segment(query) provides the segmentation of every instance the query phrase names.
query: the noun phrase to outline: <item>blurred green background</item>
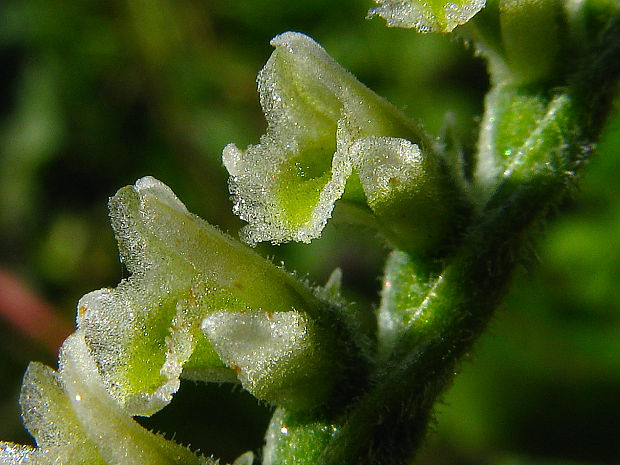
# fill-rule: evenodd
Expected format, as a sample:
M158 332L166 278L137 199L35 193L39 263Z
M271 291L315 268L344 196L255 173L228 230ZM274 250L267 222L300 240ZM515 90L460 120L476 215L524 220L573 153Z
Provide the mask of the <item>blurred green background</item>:
M30 441L21 424L17 400L22 376L29 360L41 360L55 367L58 340L72 327L75 303L82 294L97 288L115 285L124 276L106 213L106 199L119 188L148 173L167 183L192 211L234 235L242 224L231 213L226 173L220 161L222 147L231 141L242 147L256 142L266 126L258 104L255 76L270 54L269 39L286 29L309 33L361 80L438 135L447 111L452 111L463 147L472 150L488 81L483 62L449 36L420 36L411 31L388 29L380 19L364 20L371 0L176 0L70 0L1 0L0 5L0 309L0 440ZM577 193L563 204L536 247L540 263L532 263L521 270L512 292L438 409L435 431L417 459L420 464L603 464L620 463L620 248L620 156L620 118L613 119ZM260 446L270 410L236 388L185 383L171 406L142 423L226 460ZM321 239L308 246L259 247L260 252L321 284L335 266L342 267L348 295L362 305L376 305L385 250L370 235L331 223ZM31 308L38 308L33 321L22 321ZM14 292L26 299L21 305Z

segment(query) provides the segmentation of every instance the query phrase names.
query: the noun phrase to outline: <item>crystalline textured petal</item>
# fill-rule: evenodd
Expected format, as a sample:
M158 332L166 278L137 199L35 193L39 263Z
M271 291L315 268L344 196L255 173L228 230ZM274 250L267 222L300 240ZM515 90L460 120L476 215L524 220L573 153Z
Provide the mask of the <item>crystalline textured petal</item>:
M76 417L59 375L50 368L39 363L33 362L29 366L25 376L20 397L20 401L25 426L35 439L38 447L31 455L27 463L41 464L46 463L86 463L95 465L104 463L93 444L89 441L82 431L80 424Z
M33 463L31 460L36 450L30 446L16 444L5 442L0 442L0 465L25 465Z
M182 367L192 354L196 341L192 338L189 346L180 343L181 338L174 329L175 315L179 316L179 307L186 308L196 280L204 283L209 280L201 277L196 261L191 262L180 248L207 249L201 246L189 226L197 224L198 234L211 232L201 220L191 214L168 187L153 178L147 177L137 181L135 186L122 189L110 200L111 216L124 260L133 274L114 289L104 289L86 294L78 304L78 324L84 335L107 390L129 414L149 415L167 405L178 388ZM198 327L207 310L194 299L186 318L194 317L195 325L187 324L183 330L191 330L199 338L204 339ZM214 354L213 363L222 366ZM182 226L173 228L175 222Z
M273 376L273 372L283 368L283 364L307 350L307 320L299 313L294 311L271 313L249 311L244 313L232 312L214 312L205 318L202 326L203 330L224 362L235 370L244 387L253 392L265 379Z
M371 207L378 202L383 201L400 190L415 190L416 183L425 176L425 161L418 146L407 140L403 139L379 137L358 139L351 148L351 152L355 154L353 158L355 167L358 174L368 201Z
M248 310L244 312L213 312L204 319L202 329L223 361L234 371L244 387L259 399L298 410L310 409L325 402L333 388L332 381L337 378L333 362L325 352L321 337L312 323L305 315L297 311L267 313L263 311Z
M422 33L435 32L451 32L454 28L467 22L479 11L484 7L486 0L458 0L453 2L442 0L437 1L403 0L376 0L378 6L370 11L370 16L378 15L385 19L388 25L394 27L413 28Z
M148 431L143 428L127 415L107 392L103 384L82 334L79 330L68 338L61 349L59 360L60 367L59 371L62 383L84 434L94 443L106 462L121 465L147 464L152 465L192 464L201 465L214 463L208 459L197 456L186 448Z

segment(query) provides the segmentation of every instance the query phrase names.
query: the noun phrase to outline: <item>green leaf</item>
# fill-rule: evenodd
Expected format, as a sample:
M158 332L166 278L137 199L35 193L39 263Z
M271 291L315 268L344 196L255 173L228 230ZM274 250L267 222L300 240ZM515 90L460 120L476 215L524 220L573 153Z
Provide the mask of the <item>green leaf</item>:
M370 11L370 16L378 15L385 19L389 26L408 28L413 28L422 33L435 32L451 32L454 28L467 22L479 11L485 6L485 0L457 0L453 1L437 0L422 1L418 0L375 0L379 6Z
M487 95L485 101L485 111L484 118L481 124L480 138L478 144L478 159L475 176L479 186L483 186L485 190L491 191L499 181L501 174L518 154L519 149L544 115L545 109L549 99L545 96L531 93L526 90L516 88L511 85L497 85Z
M577 126L577 115L575 105L570 95L565 93L552 96L506 85L496 87L487 95L486 106L479 143L479 162L475 174L479 192L478 200L482 206L497 188L507 181L507 185L516 187L520 181L525 181L545 170L565 170L570 175L579 163L584 146L579 141L580 130Z
M263 452L263 465L314 465L320 463L321 456L328 443L337 434L338 426L325 419L305 416L279 408L274 413L266 433L266 442Z
M379 350L381 356L387 355L398 339L411 325L416 324L421 330L424 323L420 309L422 303L432 289L433 281L431 274L404 252L396 250L391 252L386 263L381 294L381 303L377 314Z

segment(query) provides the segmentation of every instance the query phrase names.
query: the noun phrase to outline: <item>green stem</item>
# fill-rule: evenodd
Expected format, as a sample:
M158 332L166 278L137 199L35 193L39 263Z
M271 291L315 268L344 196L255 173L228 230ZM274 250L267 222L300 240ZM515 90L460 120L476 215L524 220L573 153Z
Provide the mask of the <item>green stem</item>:
M380 365L371 383L372 388L357 400L338 433L325 450L324 463L331 465L350 463L365 463L387 465L402 463L414 453L425 435L434 403L452 380L461 358L468 352L491 318L494 310L506 293L516 266L520 263L533 230L566 192L574 173L567 169L580 155L568 134L575 133L572 101L564 94L550 103L547 115L535 131L537 142L533 144L524 143L513 163L462 244L460 250L435 279L416 311L417 317L396 343L392 351Z
M359 399L344 425L325 452L325 464L366 463L399 464L411 455L425 435L433 404L451 381L460 359L466 353L486 326L496 307L506 292L515 267L519 262L531 228L549 209L566 190L565 178L561 176L550 176L546 179L538 178L517 190L507 204L489 213L483 223L472 233L464 249L438 278L421 307L420 319L428 321L423 333L407 332L398 342L390 357L382 364L375 378L374 388Z

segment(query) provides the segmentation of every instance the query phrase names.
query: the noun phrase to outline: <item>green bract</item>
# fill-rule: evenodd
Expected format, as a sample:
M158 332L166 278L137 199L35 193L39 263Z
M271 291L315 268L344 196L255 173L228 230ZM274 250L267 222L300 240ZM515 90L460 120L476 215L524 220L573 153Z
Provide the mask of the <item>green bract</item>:
M323 451L329 442L338 433L338 426L317 417L301 415L279 408L274 413L266 433L265 439L266 443L263 452L263 465L321 464ZM299 461L300 451L303 451L303 458Z
M414 28L419 32L425 33L430 32L450 32L456 27L469 21L485 4L485 0L456 0L452 1L440 0L430 0L426 1L414 0L375 0L379 6L370 11L370 15L378 15L384 18L390 26L408 28Z
M413 323L423 327L424 322L420 320L423 309L422 304L432 287L433 283L430 276L419 268L415 262L405 253L395 249L390 254L386 263L381 294L381 303L377 315L377 336L379 343L379 352L382 356L389 352L398 339ZM424 332L421 327L420 333Z
M560 161L553 166L561 166L570 159L575 149L568 137L571 132L566 130L574 122L566 122L566 111L570 104L570 97L564 95L551 100L547 95L533 94L526 90L506 85L493 88L487 96L487 109L482 122L479 144L479 162L475 174L481 191L478 199L484 202L505 176L511 174L515 169L531 175L534 164L538 164L541 168L551 161L548 157L555 157ZM527 170L523 165L528 154L537 152L537 158L532 157L528 160Z

